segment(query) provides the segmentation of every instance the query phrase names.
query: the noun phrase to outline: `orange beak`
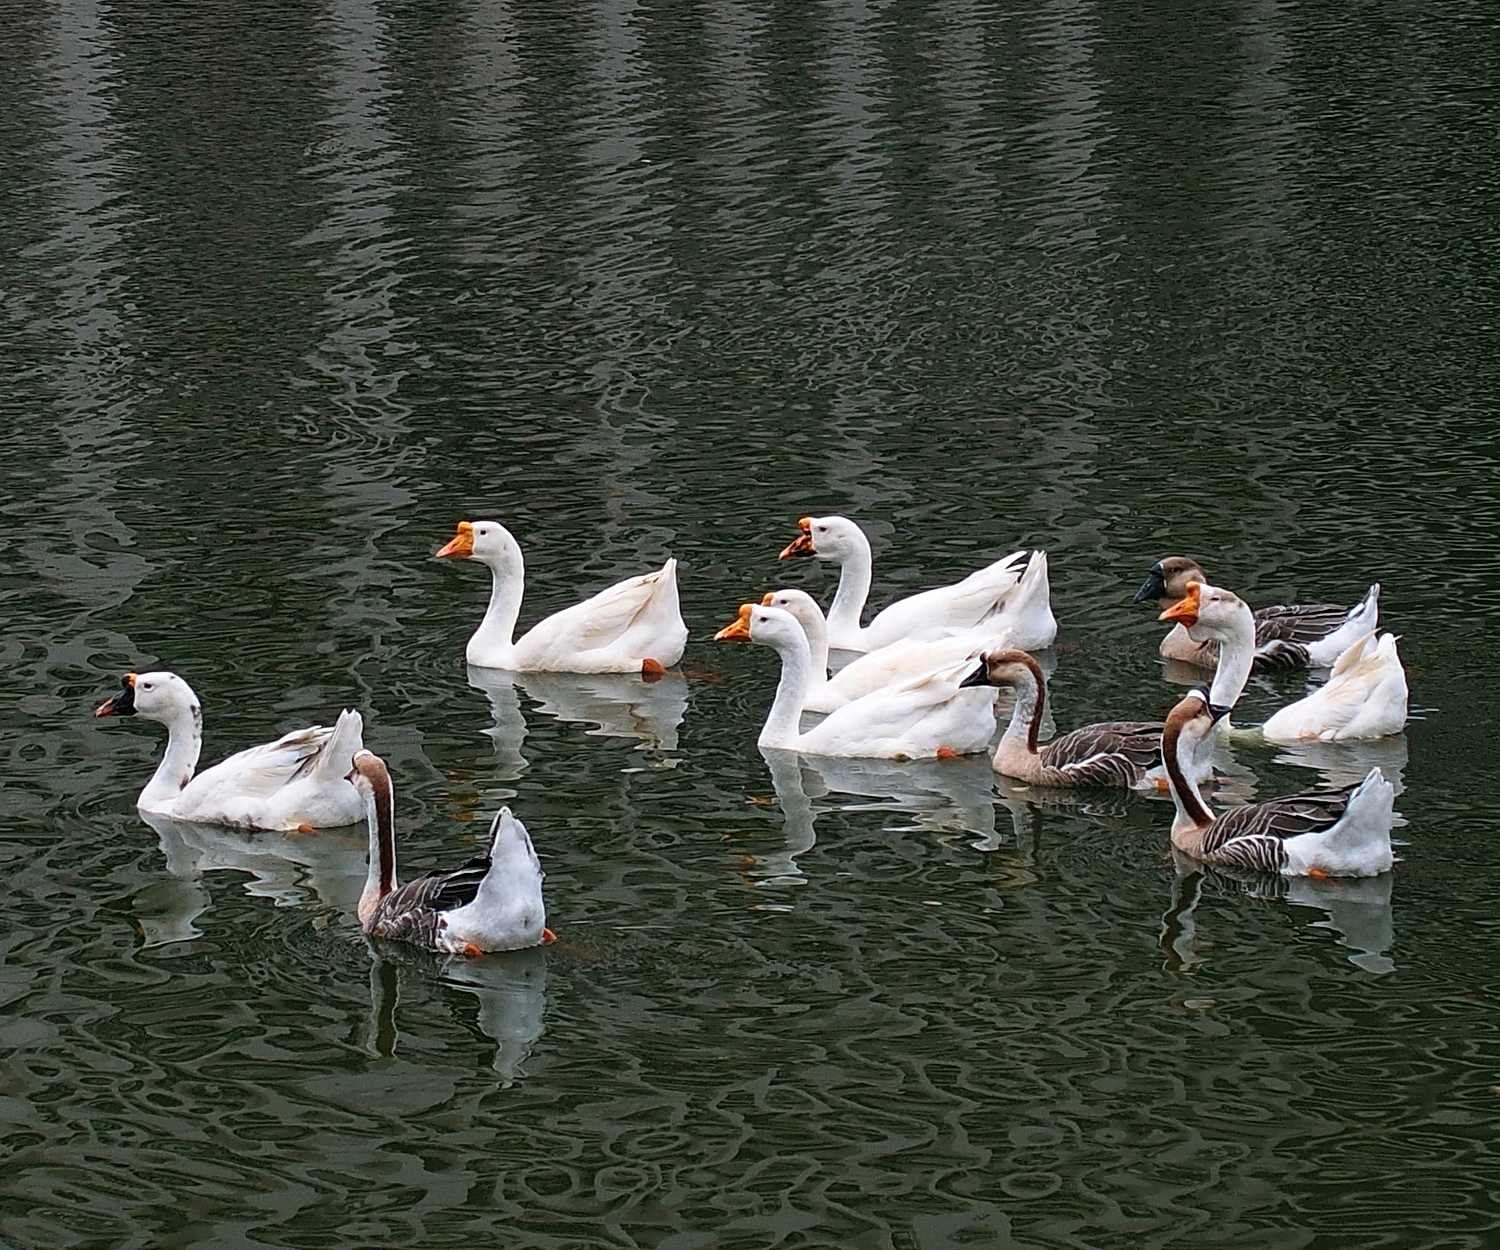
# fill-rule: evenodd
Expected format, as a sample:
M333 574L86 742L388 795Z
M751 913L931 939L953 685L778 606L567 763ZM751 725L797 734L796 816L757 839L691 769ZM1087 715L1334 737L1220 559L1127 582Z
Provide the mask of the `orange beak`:
M761 602L761 606L772 606L774 602L775 592L766 592Z
M464 558L471 557L473 553L473 528L470 522L462 521L457 524L457 531L454 537L436 553L435 558Z
M1161 612L1158 619L1162 621L1174 621L1189 629L1198 623L1200 608L1201 584L1197 582L1188 582L1185 597Z
M799 522L802 533L781 551L779 558L784 559L800 555L812 555L816 554L811 535L811 517L802 517Z
M750 619L754 604L745 604L740 607L738 616L736 620L716 633L714 637L714 641L727 640L750 640Z

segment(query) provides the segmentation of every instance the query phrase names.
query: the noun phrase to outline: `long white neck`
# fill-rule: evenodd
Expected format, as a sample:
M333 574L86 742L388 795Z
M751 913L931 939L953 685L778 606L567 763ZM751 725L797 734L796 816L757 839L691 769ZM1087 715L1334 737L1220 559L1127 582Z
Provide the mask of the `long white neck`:
M829 643L827 625L820 610L796 617L806 633L809 650L809 671L810 689L818 688L827 683L829 651Z
M356 913L362 925L367 924L382 899L396 889L397 884L395 859L392 788L387 774L383 786L378 778L374 784L359 786L365 798L369 842L367 876Z
M511 538L500 552L475 557L490 567L492 575L492 591L485 615L469 641L466 652L469 662L483 666L503 667L503 663L497 665L497 658L502 660L513 648L513 637L524 593L524 560L518 544Z
M170 718L162 718L168 730L168 740L165 752L156 770L138 798L137 805L152 811L168 808L192 778L201 753L202 739L201 709L195 700L192 704L173 708Z
M782 661L781 673L773 703L758 739L758 745L763 748L796 749L801 737L800 720L808 691L812 666L810 651L804 634L799 630L796 637L778 641L773 644Z
M1228 627L1219 632L1220 652L1210 691L1210 699L1215 707L1233 707L1245 687L1253 665L1255 649L1255 628L1252 614L1248 606L1242 604Z
M827 617L829 635L841 635L858 632L861 628L861 618L869 593L872 575L872 556L868 541L862 532L856 530L849 536L854 549L841 562L839 584Z

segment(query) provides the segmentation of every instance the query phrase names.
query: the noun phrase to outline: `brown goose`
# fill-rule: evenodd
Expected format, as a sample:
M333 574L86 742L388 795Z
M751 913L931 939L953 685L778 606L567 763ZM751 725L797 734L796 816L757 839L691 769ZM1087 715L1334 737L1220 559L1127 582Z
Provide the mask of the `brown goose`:
M1313 792L1252 804L1217 815L1207 806L1184 767L1198 743L1212 731L1216 717L1205 687L1197 687L1175 706L1167 718L1163 738L1163 754L1176 811L1171 837L1175 848L1203 862L1292 876L1335 877L1373 876L1389 870L1394 863L1389 834L1393 821L1394 788L1376 766L1357 787Z
M1011 719L992 760L996 772L1038 785L1060 787L1087 786L1142 787L1147 771L1161 762L1162 722L1104 722L1081 727L1039 748L1037 739L1045 709L1045 679L1039 664L1026 652L1007 648L979 656L979 666L959 684L963 686L1010 686L1017 693Z
M1266 669L1331 666L1349 644L1376 628L1379 618L1379 583L1375 583L1360 602L1350 609L1335 604L1277 605L1253 611L1255 634L1254 670ZM1156 562L1134 597L1134 603L1155 599L1161 608L1168 608L1185 596L1189 582L1210 582L1198 562L1186 556L1168 556ZM1171 630L1159 645L1162 657L1186 662L1205 668L1217 667L1219 647L1216 641L1195 642L1182 627Z
M543 874L525 826L503 807L492 821L488 851L453 869L435 872L399 886L396 880L392 785L384 760L363 749L356 754L350 779L365 801L369 833L369 863L366 883L358 905L358 916L364 931L372 937L407 941L430 950L470 955L535 946L554 939L546 928L542 888Z

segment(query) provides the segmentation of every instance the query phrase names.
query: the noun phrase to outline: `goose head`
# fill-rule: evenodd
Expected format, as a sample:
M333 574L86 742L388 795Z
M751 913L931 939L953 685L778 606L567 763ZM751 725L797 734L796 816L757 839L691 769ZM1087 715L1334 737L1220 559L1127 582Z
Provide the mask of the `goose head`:
M761 606L778 608L790 614L803 628L810 638L817 631L826 629L825 619L821 608L811 595L804 591L793 588L785 588L766 593L761 602Z
M1208 580L1200 565L1192 558L1181 556L1169 556L1158 561L1149 569L1147 577L1134 596L1133 603L1156 599L1162 607L1167 607L1181 599L1187 592L1187 586L1190 581L1204 582Z
M807 648L805 631L792 614L780 608L765 605L746 604L741 606L736 620L716 633L715 640L747 640L782 651L798 647Z
M868 540L857 524L846 517L836 516L802 517L799 522L802 533L779 554L782 559L800 555L812 555L840 562L862 550L867 552L869 548Z
M1189 581L1183 598L1161 613L1158 619L1182 624L1195 641L1232 641L1247 630L1253 645L1254 629L1253 616L1247 604L1232 592L1200 581Z
M520 550L516 540L504 526L493 520L472 521L461 521L457 524L455 536L434 554L436 558L475 558L495 569L520 562Z
M186 715L201 723L201 706L191 686L177 674L165 670L145 673L125 673L121 680L121 689L94 712L96 717L121 716L138 716L168 724Z
M1029 684L1040 690L1044 685L1042 670L1033 657L1019 649L997 649L980 655L977 667L959 682L960 687L993 686L1024 687Z

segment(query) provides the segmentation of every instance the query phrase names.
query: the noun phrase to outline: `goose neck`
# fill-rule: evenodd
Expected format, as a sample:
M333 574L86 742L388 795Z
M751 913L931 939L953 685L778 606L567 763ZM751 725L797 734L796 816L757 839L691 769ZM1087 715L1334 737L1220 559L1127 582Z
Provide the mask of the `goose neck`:
M851 536L851 548L840 562L840 578L834 599L828 613L827 624L830 635L844 635L861 630L861 619L870 589L872 577L872 556L868 541L861 532Z
M371 784L360 787L364 792L369 841L367 875L356 912L363 927L368 928L381 901L396 889L396 878L392 788L388 774L381 770L374 776L366 778Z
M774 700L758 740L758 745L763 748L796 749L801 739L800 721L811 679L812 661L806 638L799 632L798 637L778 640L774 645L781 659L781 672Z
M1253 618L1248 607L1241 606L1229 627L1216 634L1220 644L1220 651L1210 691L1210 700L1217 707L1234 707L1246 684L1254 661L1255 635Z
M1163 761L1176 812L1172 828L1172 841L1177 848L1195 856L1202 844L1202 833L1216 819L1202 797L1193 778L1183 763L1183 755L1192 753L1192 743L1182 742L1181 726L1169 723L1163 734Z
M524 593L524 564L518 548L513 552L506 553L506 558L485 560L492 574L492 589L485 615L468 643L468 662L493 666L496 653L509 653L513 646L514 632Z
M194 776L202 745L202 721L200 705L194 703L174 709L170 717L163 720L168 732L167 745L160 763L138 799L138 806L151 810L168 809Z

